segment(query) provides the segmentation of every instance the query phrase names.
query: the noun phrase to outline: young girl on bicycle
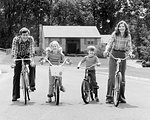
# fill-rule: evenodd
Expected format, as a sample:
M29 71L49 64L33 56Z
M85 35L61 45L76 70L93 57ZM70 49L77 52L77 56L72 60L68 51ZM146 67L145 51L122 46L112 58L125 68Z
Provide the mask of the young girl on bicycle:
M46 55L45 57L54 65L58 65L62 62L64 61L64 54L62 52L62 47L60 47L59 43L56 41L52 41L49 45L48 49L47 47L46 50ZM53 92L54 78L55 77L51 76L51 71L49 68L49 92L47 96L48 97L48 101L46 102L51 102L51 97L53 97ZM60 90L64 92L65 92L65 90L62 84L62 77L60 77ZM44 60L43 60L42 63L46 61ZM60 74L62 74L61 72Z
M91 77L92 85L94 89L95 99L98 103L99 101L97 89L100 87L97 85L95 71L95 66L93 66L92 65L96 64L99 65L101 64L99 61L98 57L95 55L96 50L95 46L88 46L87 49L88 55L83 58L78 64L77 68L79 69L81 64L85 62L86 62L86 68L90 67L91 66L92 66L93 67L89 68L88 73Z

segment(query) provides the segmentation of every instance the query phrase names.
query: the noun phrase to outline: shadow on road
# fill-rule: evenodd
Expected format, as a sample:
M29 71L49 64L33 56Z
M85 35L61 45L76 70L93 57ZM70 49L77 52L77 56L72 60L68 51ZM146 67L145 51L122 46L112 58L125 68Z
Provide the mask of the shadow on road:
M20 101L18 100L14 102L13 101L11 105L14 106L12 105L22 106L34 105L36 103L34 102L30 102L30 101L26 103L28 104L25 105L23 101Z
M127 104L119 104L118 108L122 109L129 108L138 108L138 106L131 105L126 103Z
M47 103L46 102L41 104L41 105L45 105L56 106L64 106L73 105L75 104L67 103L60 102L59 105L56 105L54 101L53 102Z

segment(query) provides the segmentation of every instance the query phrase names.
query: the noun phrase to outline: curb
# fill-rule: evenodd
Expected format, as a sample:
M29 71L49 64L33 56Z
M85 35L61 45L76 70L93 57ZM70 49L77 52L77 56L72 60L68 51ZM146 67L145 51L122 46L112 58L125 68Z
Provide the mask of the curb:
M143 68L141 64L136 62L138 60L127 60L127 65L131 67L138 68Z

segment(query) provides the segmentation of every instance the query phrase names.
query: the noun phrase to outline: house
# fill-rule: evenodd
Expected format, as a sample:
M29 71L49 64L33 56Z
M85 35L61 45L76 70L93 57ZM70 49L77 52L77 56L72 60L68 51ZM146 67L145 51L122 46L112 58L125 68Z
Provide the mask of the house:
M87 46L92 45L93 45L97 47L100 43L101 45L101 36L99 32L96 27L97 26L44 26L40 25L40 46L42 49L46 49L44 48L48 47L49 43L54 40L58 41L59 43L62 47L64 52L68 54L78 54L84 52L86 50Z

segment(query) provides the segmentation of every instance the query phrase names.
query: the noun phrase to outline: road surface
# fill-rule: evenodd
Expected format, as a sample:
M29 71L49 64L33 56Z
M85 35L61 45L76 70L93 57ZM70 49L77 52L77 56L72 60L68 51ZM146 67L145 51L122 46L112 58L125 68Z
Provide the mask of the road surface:
M81 82L84 76L84 69L77 70L75 66L65 66L63 73L63 84L66 90L65 94L61 92L60 104L61 105L57 106L53 103L49 104L44 102L47 100L48 82L48 66L46 65L40 66L42 65L37 65L36 84L36 92L30 93L31 99L28 104L29 105L24 105L23 100L22 93L20 99L16 102L11 102L12 87L12 83L13 71L10 67L10 65L5 64L1 64L0 67L3 68L3 72L0 76L0 96L1 94L0 101L0 120L150 120L150 79L146 78L138 77L131 74L126 76L126 92L127 104L119 104L118 108L111 104L105 104L105 100L107 81L108 75L106 67L97 68L97 81L100 87L99 92L100 103L92 102L86 105L82 100L80 90ZM139 71L142 71L142 68L139 68Z

